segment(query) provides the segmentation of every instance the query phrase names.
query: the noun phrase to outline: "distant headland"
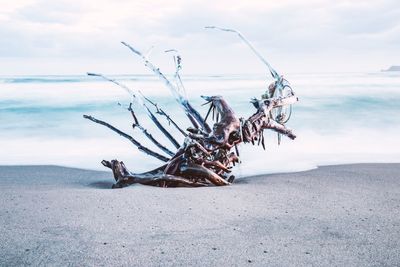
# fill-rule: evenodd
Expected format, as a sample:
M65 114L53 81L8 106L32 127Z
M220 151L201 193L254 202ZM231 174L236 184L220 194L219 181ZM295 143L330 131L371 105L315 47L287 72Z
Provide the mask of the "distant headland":
M392 66L388 68L389 69L383 70L381 71L387 72L396 71L400 71L400 66Z

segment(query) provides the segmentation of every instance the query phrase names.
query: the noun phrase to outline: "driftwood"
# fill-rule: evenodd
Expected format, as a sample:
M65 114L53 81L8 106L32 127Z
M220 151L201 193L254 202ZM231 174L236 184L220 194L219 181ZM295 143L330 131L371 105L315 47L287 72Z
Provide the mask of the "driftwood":
M231 174L232 167L239 162L239 152L237 147L238 143L249 143L261 145L265 149L264 137L263 132L267 129L278 132L278 142L280 142L281 134L295 140L295 134L284 125L290 119L291 107L298 100L288 82L280 76L240 33L234 30L208 27L237 33L266 65L275 80L260 99L253 98L251 102L256 109L255 113L247 119L236 117L235 113L222 96L202 96L210 106L205 118L192 106L186 96L185 89L179 74L181 67L181 59L178 55L174 55L174 61L176 65L176 71L172 82L142 53L128 44L123 42L130 50L141 58L146 66L157 76L162 80L181 106L192 125L185 131L173 121L171 117L152 101L144 96L140 91L133 90L122 84L101 74L88 73L88 75L101 77L112 82L127 91L132 96L132 101L140 105L157 127L175 147L177 151L172 151L158 141L144 128L140 124L133 110L131 102L128 109L133 119L133 128L138 128L162 153L154 151L144 146L130 135L101 120L84 114L84 118L107 127L128 140L141 151L166 163L155 170L143 173L134 173L129 171L122 161L115 160L107 161L103 159L102 164L112 170L116 182L112 188L120 188L137 183L147 185L166 187L176 187L180 186L197 187L212 185L219 186L228 185L232 183L235 177ZM162 116L184 136L184 142L180 145L156 117L157 114ZM207 121L210 114L217 119L211 128ZM156 112L152 112L151 108L155 108Z

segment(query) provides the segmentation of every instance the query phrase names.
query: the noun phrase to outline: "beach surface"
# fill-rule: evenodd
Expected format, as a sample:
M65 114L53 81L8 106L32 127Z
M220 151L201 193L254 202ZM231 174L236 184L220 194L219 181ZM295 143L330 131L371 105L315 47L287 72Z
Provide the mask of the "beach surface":
M304 172L264 175L237 179L235 185L224 187L194 188L161 188L137 185L122 189L110 190L113 180L111 173L53 166L0 166L0 266L256 266L400 266L400 164L354 164L350 165L327 166Z

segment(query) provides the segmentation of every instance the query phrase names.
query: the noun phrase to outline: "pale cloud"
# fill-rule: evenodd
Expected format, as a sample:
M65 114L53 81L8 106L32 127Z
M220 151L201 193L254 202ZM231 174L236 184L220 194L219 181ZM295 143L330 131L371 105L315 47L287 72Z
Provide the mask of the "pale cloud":
M397 47L400 37L400 8L397 1L387 0L341 1L315 0L304 1L292 0L270 1L186 1L180 0L174 1L88 0L78 1L20 0L18 1L1 1L0 20L0 57L39 58L82 60L104 59L105 62L116 62L116 72L125 72L119 67L127 57L128 52L118 42L125 39L142 49L157 45L154 57L162 64L166 65L168 60L161 52L166 48L177 48L184 53L186 65L194 72L217 71L223 68L227 72L239 72L243 69L262 68L236 36L204 30L204 26L212 24L239 29L272 61L281 68L310 69L355 69L360 68L379 69L389 64L400 63L400 56ZM369 58L366 66L362 55Z

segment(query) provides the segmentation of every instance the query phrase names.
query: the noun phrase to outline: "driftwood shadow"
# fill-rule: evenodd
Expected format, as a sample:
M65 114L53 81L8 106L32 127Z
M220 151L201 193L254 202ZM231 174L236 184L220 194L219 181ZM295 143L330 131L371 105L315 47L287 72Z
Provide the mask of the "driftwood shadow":
M249 184L251 182L249 178L252 178L250 177L238 177L240 178L236 178L233 183L232 186L234 186L236 184Z
M114 183L111 181L96 181L98 182L93 182L89 184L88 183L88 187L99 189L112 189L112 187Z

